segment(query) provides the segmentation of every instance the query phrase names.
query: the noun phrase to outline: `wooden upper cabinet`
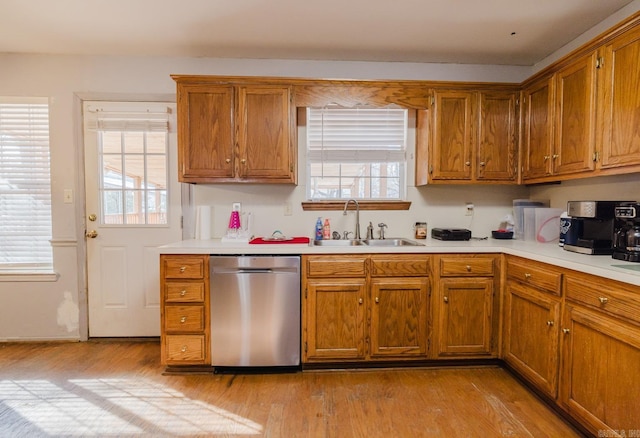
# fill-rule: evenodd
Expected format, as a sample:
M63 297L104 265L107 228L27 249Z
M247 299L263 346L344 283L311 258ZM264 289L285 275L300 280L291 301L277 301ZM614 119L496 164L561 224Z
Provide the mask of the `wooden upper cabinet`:
M551 157L553 153L554 86L553 76L546 76L525 88L522 92L523 116L521 142L522 176L523 182L551 175Z
M598 114L601 118L598 131L602 135L599 144L599 164L602 169L612 169L631 165L640 166L640 28L636 28L600 49L599 72L600 76L598 102Z
M242 182L263 183L297 183L297 148L295 142L295 113L291 103L292 93L290 86L262 85L225 85L194 81L181 82L177 77L179 181L193 183Z
M443 180L471 180L473 169L472 152L476 147L475 123L476 95L475 91L455 90L435 90L434 95L434 109L433 114L434 122L432 128L433 139L429 163L429 170L432 181Z
M594 171L595 134L596 63L597 59L595 50L589 54L577 59L556 73L556 77L555 150L551 157L554 173L559 175Z
M517 171L517 148L516 137L518 122L516 110L517 91L487 90L434 90L433 120L431 125L425 123L424 116L420 113L418 118L416 184L424 184L423 145L426 140L421 130L430 128L432 134L429 140L428 181L433 183L440 182L502 182L515 183Z
M178 83L177 88L178 114L178 157L179 169L178 176L180 182L203 182L214 179L232 179L234 175L234 167L235 163L233 126L234 90L232 86L221 86L182 84Z
M483 92L479 93L478 153L476 159L478 180L503 181L515 181L517 164L517 147L516 136L518 121L516 110L517 92Z

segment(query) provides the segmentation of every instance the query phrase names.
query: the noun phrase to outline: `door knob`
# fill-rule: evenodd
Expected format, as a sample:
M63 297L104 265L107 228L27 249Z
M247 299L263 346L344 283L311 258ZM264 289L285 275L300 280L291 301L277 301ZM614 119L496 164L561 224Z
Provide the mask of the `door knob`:
M98 236L98 232L95 230L89 230L91 231L86 231L85 236L88 238L92 238L92 239L97 237Z
M97 215L94 213L93 213L89 215L88 218L91 221L96 221L97 219Z

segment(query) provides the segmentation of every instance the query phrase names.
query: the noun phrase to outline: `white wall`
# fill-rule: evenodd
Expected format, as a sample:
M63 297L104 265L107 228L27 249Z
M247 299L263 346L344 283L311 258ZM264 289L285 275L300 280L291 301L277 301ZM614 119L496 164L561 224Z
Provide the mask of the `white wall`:
M251 75L323 78L450 80L457 81L508 82L519 83L531 74L532 67L436 64L218 59L132 57L90 57L0 54L0 96L48 96L51 102L50 115L52 166L53 240L59 242L54 248L54 267L59 275L57 282L0 281L0 340L23 339L81 339L86 336L86 294L84 290L85 261L81 121L79 116L80 99L161 99L175 96L175 85L169 74ZM411 236L414 221L428 221L429 227L440 226L468 227L477 235L486 235L510 209L511 199L525 196L528 189L521 187L447 186L431 186L420 188L410 187L407 194L413 205L408 212L362 212L361 223L385 221L389 226L388 235ZM256 232L264 235L278 228L289 234L311 235L316 213L302 212L299 203L304 197L304 165L302 165L299 187L247 186L243 185L213 186L199 185L195 187L195 202L213 205L215 235L222 235L232 201L240 201L256 215ZM79 326L75 327L66 319L58 321L58 309L65 300L65 291L78 308ZM339 212L329 212L335 229L352 229L353 216L342 217ZM464 204L468 200L477 206L472 222L464 214ZM63 204L63 189L74 189L75 204ZM283 216L284 201L292 202L293 216ZM605 192L614 192L615 184L604 183Z

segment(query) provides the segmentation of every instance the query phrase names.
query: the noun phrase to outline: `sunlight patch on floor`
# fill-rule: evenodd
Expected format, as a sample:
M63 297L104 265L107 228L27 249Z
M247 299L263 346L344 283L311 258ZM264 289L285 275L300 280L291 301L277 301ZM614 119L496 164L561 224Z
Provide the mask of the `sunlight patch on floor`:
M0 432L11 433L12 423L16 431L25 430L29 427L36 428L49 435L82 436L112 435L131 436L146 434L153 430L175 436L201 434L257 435L262 433L262 426L250 420L209 404L189 398L169 387L145 380L120 379L74 379L64 383L64 388L46 380L0 380ZM17 418L8 418L12 414Z

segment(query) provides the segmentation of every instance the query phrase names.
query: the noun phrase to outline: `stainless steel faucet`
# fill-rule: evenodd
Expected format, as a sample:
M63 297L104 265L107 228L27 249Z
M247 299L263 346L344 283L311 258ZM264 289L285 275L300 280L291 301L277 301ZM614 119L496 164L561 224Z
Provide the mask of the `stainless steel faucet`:
M356 207L356 223L355 228L354 237L357 241L361 239L360 234L359 210L359 205L356 199L350 199L346 201L343 212L343 216L347 214L347 210L348 204L353 201Z

